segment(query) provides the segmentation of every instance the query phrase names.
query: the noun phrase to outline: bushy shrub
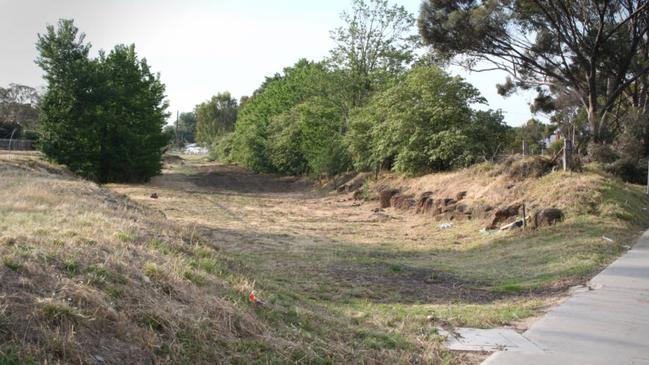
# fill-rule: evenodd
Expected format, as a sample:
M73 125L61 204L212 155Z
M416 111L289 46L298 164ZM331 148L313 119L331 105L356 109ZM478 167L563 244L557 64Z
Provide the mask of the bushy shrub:
M270 161L275 171L285 174L293 175L302 174L306 172L308 168L308 163L302 151L303 139L301 115L300 109L296 107L273 118L269 127L269 153Z
M635 158L628 157L624 157L604 166L605 170L610 173L623 179L623 181L640 184L647 184L647 160L639 160Z
M283 75L276 75L265 82L245 104L238 117L233 138L232 153L233 160L255 171L268 172L283 172L287 166L285 162L277 160L277 156L273 157L273 149L287 149L289 141L285 140L281 143L273 140L274 136L283 133L278 127L273 127L273 119L288 126L292 125L291 121L286 119L288 115L280 116L315 95L320 91L313 87L326 72L323 64L300 60L296 65L285 69ZM280 163L283 167L278 167L274 163ZM299 170L299 167L294 169L291 166L290 170Z
M563 149L564 145L564 141L562 140L556 140L548 146L547 151L546 151L548 155L553 156Z
M343 140L344 123L341 106L336 104L326 90L338 75L326 69L322 63L314 63L302 60L294 66L284 70L284 74L270 79L246 103L239 115L232 142L232 159L256 171L275 172L292 175L305 174L332 176L348 169L351 161Z
M217 161L223 163L230 163L231 161L232 143L233 135L232 133L228 133L216 139L210 148L208 158L212 161Z
M510 129L503 122L502 113L491 111L481 112L473 111L469 105L485 101L476 89L459 78L450 76L437 67L427 66L416 68L409 72L402 82L374 96L368 105L352 114L349 132L346 139L355 167L361 169L386 168L412 175L466 166L482 159L490 159L508 144L507 140L511 138Z
M608 163L612 163L618 160L619 156L609 145L593 143L590 143L587 148L587 153L589 160L593 162Z

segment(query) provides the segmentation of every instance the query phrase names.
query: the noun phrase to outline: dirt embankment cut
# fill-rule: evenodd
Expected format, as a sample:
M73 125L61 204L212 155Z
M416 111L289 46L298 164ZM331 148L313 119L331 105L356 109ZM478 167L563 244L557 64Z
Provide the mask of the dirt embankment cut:
M599 193L594 170L583 174L558 172L548 159L540 157L530 157L508 160L501 164L480 164L467 169L452 172L432 174L414 178L407 178L392 174L384 174L373 180L372 175L362 174L352 179L340 188L339 192L351 192L356 200L377 200L379 208L390 208L408 213L430 216L437 221L484 220L486 227L494 228L522 217L522 209L524 205L529 222L533 224L535 213L541 212L545 209L557 209L573 215L579 215L599 204L594 197Z

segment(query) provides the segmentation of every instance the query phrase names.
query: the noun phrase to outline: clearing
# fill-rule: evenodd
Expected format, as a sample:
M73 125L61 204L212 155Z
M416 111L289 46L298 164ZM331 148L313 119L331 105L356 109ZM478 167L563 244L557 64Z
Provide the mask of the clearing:
M379 211L377 200L353 200L352 193L336 194L331 189L315 188L304 179L255 174L236 166L216 164L196 157L168 157L164 173L147 184L112 184L102 187L68 176L63 169L44 163L33 155L0 157L0 235L3 260L0 309L0 332L5 344L0 347L0 360L28 359L83 363L155 362L173 363L479 363L485 356L445 351L436 327L468 326L486 328L506 325L522 330L532 318L560 300L571 286L583 283L626 250L649 223L645 210L649 203L641 187L622 183L591 168L580 174L554 172L540 177L520 176L520 169L485 164L457 172L406 179L387 174L362 186L366 198L389 186L415 195L430 190L437 196L451 196L467 190L466 203L498 206L523 198L532 208L559 207L566 213L565 223L527 232L481 233L489 218L455 221L450 229L441 229L431 216L391 208ZM246 298L251 290L267 304L255 307Z

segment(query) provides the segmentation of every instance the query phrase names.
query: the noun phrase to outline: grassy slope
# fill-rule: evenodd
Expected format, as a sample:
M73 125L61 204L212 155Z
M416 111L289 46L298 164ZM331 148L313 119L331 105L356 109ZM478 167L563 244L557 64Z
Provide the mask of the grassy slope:
M430 175L412 180L389 176L376 182L376 189L395 186L408 193L415 194L431 190L438 196L454 197L458 191L468 191L466 202L470 204L488 204L495 207L503 207L516 202L524 202L531 213L543 208L555 207L563 210L567 216L564 224L523 232L482 234L478 232L489 221L481 220L457 225L454 229L438 232L447 244L434 247L435 267L498 290L517 292L525 291L561 289L583 281L598 272L627 249L649 224L649 200L644 187L625 183L604 173L596 166L588 166L582 173L554 172L538 178L523 178L512 176L511 169L488 163L457 172ZM613 243L602 237L613 239ZM421 265L431 264L422 261Z
M105 363L188 363L246 362L255 358L259 349L270 352L282 343L273 339L265 325L242 298L248 285L245 278L231 273L227 263L216 250L204 244L190 231L172 225L158 212L146 209L94 184L70 177L58 167L17 157L0 157L0 337L0 364L47 363L96 363L97 357Z
M188 224L181 224L88 182L42 170L59 168L38 162L26 162L16 158L0 160L0 278L0 363L21 363L29 359L92 364L96 355L111 363L133 363L154 359L158 363L293 363L340 363L457 362L463 359L444 351L434 330L437 324L487 327L508 324L529 316L549 302L553 292L584 281L624 251L649 221L645 209L649 202L641 188L605 177L594 169L583 174L552 173L539 179L523 179L511 185L511 179L495 167L484 165L469 170L405 180L390 175L375 184L397 186L414 193L429 190L449 197L458 190L469 190L467 200L497 205L523 198L532 207L559 206L567 211L566 223L532 232L482 235L478 232L485 221L464 222L449 230L437 230L430 224L409 231L409 236L393 229L378 244L352 240L354 236L301 250L266 247L259 251L246 248L230 252L218 252ZM489 294L484 299L447 297L430 303L408 300L380 282L340 282L317 269L324 261L346 268L386 267L395 281L415 270L433 270L432 281L449 274L461 284ZM249 211L258 198L213 195L223 204ZM255 310L245 301L245 295L253 286L270 304ZM199 208L207 218L232 226L225 216L210 216L209 206ZM189 194L179 195L173 209L182 209L181 202L197 206ZM410 239L419 232L428 239ZM361 226L346 224L346 228L361 230ZM615 240L615 244L600 238L604 235ZM182 167L189 175L192 168Z

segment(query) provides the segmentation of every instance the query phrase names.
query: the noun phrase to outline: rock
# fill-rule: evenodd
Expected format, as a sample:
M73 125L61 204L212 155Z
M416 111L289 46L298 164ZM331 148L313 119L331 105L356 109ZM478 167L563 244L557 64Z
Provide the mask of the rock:
M361 173L346 183L338 187L337 191L340 193L353 192L361 188L367 179L371 178L371 173Z
M473 206L470 208L472 216L478 218L488 218L493 208L492 206L485 204L480 204Z
M391 198L391 206L402 210L408 210L415 206L416 204L416 200L411 196L409 196L398 194Z
M497 210L494 214L494 218L493 218L492 222L488 228L491 229L496 229L500 223L507 222L510 218L515 217L519 214L519 211L523 204L514 204L510 206L502 209Z
M416 212L417 214L421 214L428 213L433 207L432 191L421 194L416 203L417 208Z
M464 199L466 197L467 193L466 191L462 191L462 192L457 193L455 199L456 201L460 201Z
M445 199L441 199L441 205L445 207L452 205L456 203L456 200L451 198L443 198Z
M391 207L391 201L392 197L398 194L400 190L396 189L388 189L384 190L379 193L380 207L383 208L387 208Z
M442 206L442 213L454 213L457 209L457 205L446 205Z
M469 206L463 203L460 203L456 205L456 210L459 212L463 213L470 212L470 210Z
M547 208L537 212L534 216L534 227L540 227L544 225L548 225L550 226L564 220L564 213L560 209L552 208Z

